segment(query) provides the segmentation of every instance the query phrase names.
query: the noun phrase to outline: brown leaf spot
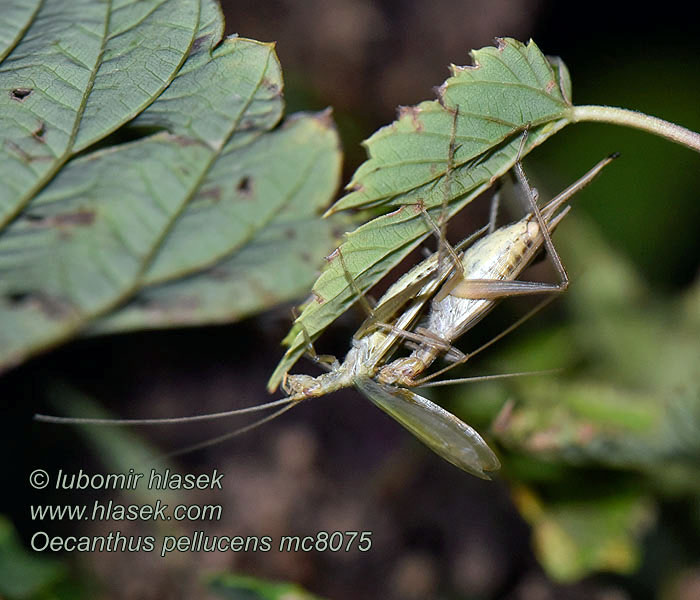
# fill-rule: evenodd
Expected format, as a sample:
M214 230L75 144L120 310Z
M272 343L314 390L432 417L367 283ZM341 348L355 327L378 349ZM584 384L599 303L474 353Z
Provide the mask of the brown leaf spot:
M547 93L551 93L552 90L556 87L556 83L554 80L550 80L547 84L545 89Z
M216 266L207 271L207 276L212 279L218 281L223 281L227 280L230 276L230 272L226 269L220 266Z
M202 200L207 199L211 200L216 203L220 202L222 192L220 186L214 186L206 189L202 191L198 194L198 200Z
M421 111L418 107L414 106L399 106L399 119L406 118L410 118L412 122L413 127L416 132L421 132L424 128L423 123L420 121L419 116Z
M239 194L250 197L252 194L252 178L248 176L244 176L238 181L236 188Z
M172 140L178 145L182 147L186 147L200 143L199 141L193 138L188 137L184 136L172 136Z
M32 137L40 143L45 143L46 141L45 137L46 131L46 127L44 122L42 121L37 128L37 129L32 132Z
M5 297L9 304L13 306L20 304L27 299L31 295L27 292L11 292L7 294L6 293Z
M49 227L56 226L88 226L93 224L95 220L95 212L91 210L80 210L75 212L46 216L30 213L25 216L26 220L36 223L37 225Z
M73 213L68 213L56 215L52 217L52 224L59 225L64 225L87 226L93 224L95 220L95 212L90 210L83 210Z
M23 102L34 90L30 88L17 88L10 91L10 96L12 99L19 102Z
M192 54L198 51L204 43L208 40L210 36L206 35L197 38L193 41L192 46L190 52Z
M256 130L259 128L258 123L255 118L244 118L240 123L238 127L239 132L243 131L247 131Z
M280 94L280 87L278 83L272 81L265 77L262 81L262 86L268 91L273 94L278 95Z
M75 312L71 304L62 299L56 298L44 293L43 292L12 292L4 296L11 307L19 309L37 309L51 319L60 319L68 317Z

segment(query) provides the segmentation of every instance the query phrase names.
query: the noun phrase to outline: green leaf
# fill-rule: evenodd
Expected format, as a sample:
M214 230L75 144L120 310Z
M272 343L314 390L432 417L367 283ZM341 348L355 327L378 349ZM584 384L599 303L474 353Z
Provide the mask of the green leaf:
M131 292L143 269L198 182L198 173L190 166L208 159L209 151L204 145L165 134L159 134L145 140L92 154L71 162L32 203L30 209L3 231L0 240L0 366L12 366L32 353L72 335L89 320Z
M0 516L0 594L3 598L16 599L44 598L47 591L65 577L65 568L57 561L46 558L36 553L30 553L23 547L11 522L5 516Z
M211 577L208 583L209 589L220 597L229 600L321 600L320 598L306 591L297 584L289 583L272 582L241 575L225 574L219 574Z
M453 187L470 189L470 184L462 182L462 167L469 171L470 162L505 141L528 125L532 127L566 117L570 104L562 94L558 73L532 40L526 45L512 39L499 40L499 47L487 47L472 52L473 66L459 67L452 65L452 75L438 90L438 100L422 102L418 106L401 108L398 121L379 130L365 142L370 158L359 167L348 186L349 193L337 202L332 211L387 203L393 205L415 202L426 191L421 187L445 177L454 113L457 109L454 164L457 170ZM431 198L422 198L428 206L442 202L442 191Z
M316 212L327 203L337 187L340 167L339 143L329 113L293 117L272 132L283 112L281 72L272 45L234 37L221 40L224 25L216 2L203 0L199 28L190 54L167 89L125 129L130 136L158 128L166 131L130 143L105 149L69 161L20 216L0 234L0 368L14 365L36 352L68 338L146 286L190 276L163 288L150 288L102 330L231 320L301 294L315 276L317 262L330 247L335 224L317 224ZM153 307L167 306L168 318L154 319ZM127 82L115 79L115 92L124 90Z
M2 12L0 15L0 61L2 61L22 37L34 18L42 3L42 0L7 0L3 3Z
M563 582L571 582L598 571L605 571L628 574L635 570L641 559L641 542L643 535L653 523L654 517L653 505L649 497L640 491L620 490L618 485L614 490L595 490L593 497L574 499L561 498L550 501L541 500L531 489L520 486L515 489L514 498L516 505L533 530L533 543L538 559L551 578Z
M532 41L526 45L511 39L500 40L498 48L484 48L473 53L474 67L453 67L453 75L439 88L439 99L401 110L397 121L375 133L366 143L370 158L359 167L348 187L351 191L336 203L330 212L351 208L364 208L377 206L398 207L396 211L377 218L350 234L340 247L348 271L360 290L366 291L430 234L430 227L418 207L423 206L437 218L443 202L448 201L450 218L511 168L521 145L520 131L532 127L523 154L530 151L568 123L570 81L561 60L551 64ZM356 300L338 258L330 262L314 286L313 301L307 304L284 343L290 347L267 384L273 390L305 350L304 328L312 341ZM454 167L447 185L448 157L454 124L455 140Z
M143 278L143 285L166 281L210 266L242 245L283 206L289 193L298 183L286 187L285 175L299 181L299 173L284 168L293 151L291 145L295 142L305 144L305 159L310 151L309 140L297 131L298 138L284 134L269 140L259 135L277 125L283 110L281 73L272 45L229 37L219 45L220 20L207 31L200 32L197 39L197 48L166 92L132 124L136 127L163 127L174 133L203 141L213 149L209 163L196 166L202 171L201 184ZM269 163L281 163L274 168L261 159L262 152L271 152ZM292 162L304 170L311 168L301 158ZM237 89L232 93L231 86L219 82L235 80ZM207 112L200 118L190 118L205 108Z
M235 172L230 186L236 188L242 177L248 178L247 191L223 195L232 202L241 202L239 195L251 196L243 199L244 207L272 205L276 213L243 247L206 270L178 280L146 288L121 309L100 320L90 329L90 333L102 333L152 327L167 327L232 321L303 295L317 274L320 260L331 248L337 237L335 230L341 226L338 218L319 220L318 213L337 189L340 172L340 156L336 131L330 128L327 113L309 116L302 115L289 117L282 128L256 140L245 148L246 152L233 152L227 156L221 171ZM235 212L235 207L220 209L221 199L200 207L206 223L216 220L217 215L231 219L226 213ZM196 240L197 227L192 224L189 241ZM176 248L166 244L161 252ZM219 226L223 237L227 228ZM206 230L214 235L216 228Z
M57 171L73 153L90 145L134 117L166 88L187 56L198 24L199 4L196 0L124 0L112 3L89 0L45 0L22 36L0 65L0 226L12 218Z

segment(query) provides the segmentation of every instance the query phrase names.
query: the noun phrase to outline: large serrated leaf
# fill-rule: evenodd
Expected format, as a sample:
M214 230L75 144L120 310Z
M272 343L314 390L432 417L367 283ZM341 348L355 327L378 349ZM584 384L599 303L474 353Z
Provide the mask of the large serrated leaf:
M95 142L135 116L167 87L188 54L199 21L199 2L195 0L124 0L112 2L95 2L91 0L45 0L28 25L17 32L22 35L0 65L0 226L12 218L53 175L73 153Z
M375 206L404 206L400 210L377 218L349 235L340 248L348 272L360 290L366 291L423 240L431 230L419 207L424 207L436 217L443 203L448 202L450 218L513 166L520 147L520 132L529 126L531 130L523 155L568 124L570 85L566 69L560 61L550 62L532 41L526 45L511 39L500 40L498 48L484 48L473 53L474 67L453 67L453 75L439 89L439 99L401 110L397 121L374 134L366 143L370 158L359 167L348 187L351 191L328 211ZM273 390L307 347L305 332L313 340L357 299L337 258L330 262L314 286L312 302L307 303L285 342L290 347L267 384ZM448 159L453 133L455 142L453 168L447 183Z
M39 350L68 337L98 315L135 291L154 253L184 207L201 193L220 160L235 148L250 142L275 125L282 111L280 70L271 45L235 38L218 43L223 26L213 3L207 1L195 48L171 86L139 121L169 129L168 132L111 150L94 153L69 163L31 204L22 217L0 233L0 324L0 365L12 365ZM195 241L189 243L200 244L201 229Z
M462 181L463 173L469 171L470 162L509 138L527 126L535 126L565 117L571 104L562 93L558 72L532 41L526 45L512 39L503 39L497 48L488 47L472 52L474 66L452 67L453 74L439 89L439 100L423 102L416 106L401 108L398 121L379 130L365 142L370 158L359 167L347 187L350 191L333 206L332 211L382 204L403 204L414 202L419 195L428 206L443 201L441 193L427 198L421 186L445 177L454 113L457 109L454 187L465 187Z
M340 167L339 143L328 112L293 117L273 131L283 112L281 71L272 45L234 37L222 40L223 21L217 4L211 0L202 0L201 18L191 52L168 88L128 126L133 136L145 128L166 130L136 142L70 160L18 218L0 233L0 368L9 367L42 349L67 338L143 288L143 295L91 331L233 320L299 294L311 283L319 257L327 252L335 235L333 222L318 223L317 212L326 205L337 187ZM167 317L158 319L145 307L166 307ZM188 313L180 308L194 296L198 307ZM145 286L190 276L156 288ZM115 94L124 88L124 81L115 81Z
M89 319L108 308L129 293L172 222L184 206L199 175L190 166L207 158L208 150L205 146L166 134L159 134L143 141L92 154L70 163L32 203L30 209L3 231L0 241L0 368L15 365L32 353L72 335Z
M240 171L250 178L248 194L259 196L256 205L270 203L276 207L274 216L238 251L218 262L211 268L184 278L144 289L122 308L98 321L88 332L94 334L143 328L166 327L232 321L303 295L317 274L319 258L328 252L337 238L338 219L320 220L317 215L336 191L340 175L340 155L336 131L329 127L328 114L313 116L292 116L282 128L254 141L242 159L248 170ZM227 170L237 169L237 154L232 152ZM221 198L220 202L240 202L234 193ZM215 213L216 203L202 208ZM239 174L231 183L235 187L243 174ZM246 198L244 206L250 206L251 198Z

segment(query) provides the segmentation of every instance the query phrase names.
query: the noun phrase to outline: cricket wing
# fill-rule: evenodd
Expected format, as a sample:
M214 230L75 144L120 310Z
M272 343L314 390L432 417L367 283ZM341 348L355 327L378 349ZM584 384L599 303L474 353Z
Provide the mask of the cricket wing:
M472 428L454 415L427 399L406 389L379 383L369 378L358 378L354 385L376 405L401 424L436 453L462 470L484 479L491 479L486 471L494 471L500 468L500 461L479 434Z

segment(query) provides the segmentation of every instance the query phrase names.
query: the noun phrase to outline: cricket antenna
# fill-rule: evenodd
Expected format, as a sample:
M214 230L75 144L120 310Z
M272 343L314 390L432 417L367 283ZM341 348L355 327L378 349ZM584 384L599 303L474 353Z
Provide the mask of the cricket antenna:
M215 413L182 417L162 418L134 419L92 418L67 417L39 414L35 414L33 419L39 422L70 425L108 425L115 426L138 425L157 425L198 422L257 412L282 405L286 405L285 410L298 403L301 399L290 396L275 401L244 408Z
M193 452L208 447L218 444L243 434L259 427L268 422L272 421L298 404L300 400L292 400L284 399L288 401L287 405L271 414L257 420L252 423L222 435L197 443L163 455L155 459L156 462L165 460ZM268 407L274 403L268 403Z

